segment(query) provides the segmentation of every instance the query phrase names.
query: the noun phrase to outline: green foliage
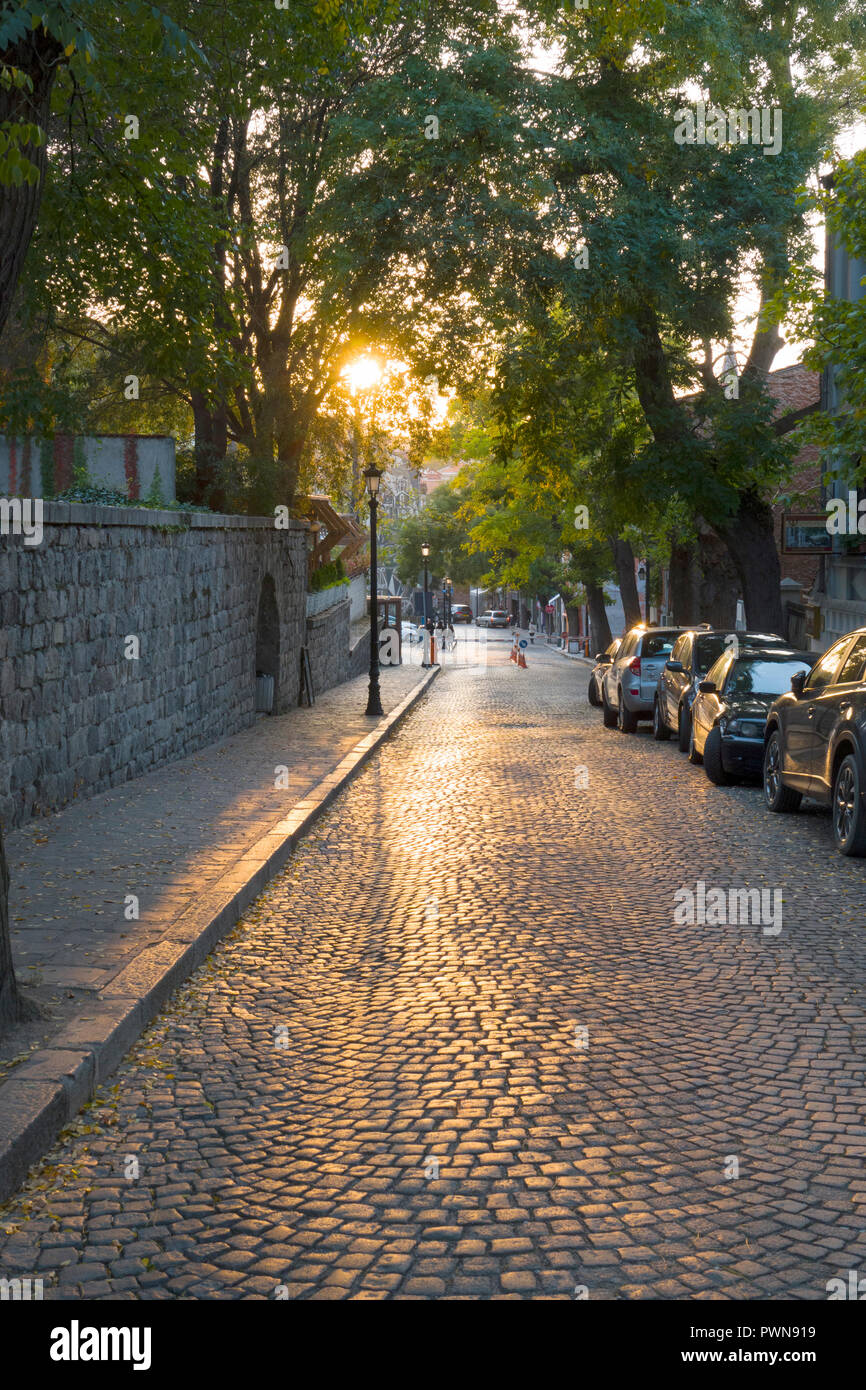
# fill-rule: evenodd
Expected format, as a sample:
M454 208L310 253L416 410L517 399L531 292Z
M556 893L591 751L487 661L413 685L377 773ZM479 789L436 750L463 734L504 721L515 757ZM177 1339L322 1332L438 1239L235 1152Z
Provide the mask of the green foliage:
M165 503L160 472L157 464L155 469L150 488L147 495L146 500L147 505L156 509L162 508Z
M84 441L82 436L76 434L73 445L73 486L81 488L86 488L92 486L92 482L86 460Z
M319 592L332 587L346 585L350 582L346 574L342 560L338 557L334 560L325 563L318 567L311 576L308 587L310 592Z
M487 556L471 552L471 529L463 510L467 495L462 488L442 486L432 492L424 509L416 515L411 516L395 527L394 544L398 574L405 584L416 584L423 570L422 544L427 540L431 547L428 567L431 583L437 582L447 574L456 585L476 583L488 564Z

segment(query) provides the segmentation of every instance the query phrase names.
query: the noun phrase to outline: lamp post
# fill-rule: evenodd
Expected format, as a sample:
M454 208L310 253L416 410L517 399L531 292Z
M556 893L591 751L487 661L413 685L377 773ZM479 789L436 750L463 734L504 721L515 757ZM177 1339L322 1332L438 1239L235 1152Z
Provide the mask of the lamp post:
M447 628L451 625L451 612L452 584L450 578L446 576L443 582L443 593L444 623Z
M364 472L370 507L370 649L369 688L366 715L379 716L383 715L379 683L378 606L377 510L379 489L382 473L371 464Z
M428 588L428 563L430 552L430 546L429 542L425 541L420 545L421 553L424 563L424 627L425 633L429 634ZM428 637L424 638L424 649L422 654L425 658L422 662L422 667L429 667L430 663L426 659Z

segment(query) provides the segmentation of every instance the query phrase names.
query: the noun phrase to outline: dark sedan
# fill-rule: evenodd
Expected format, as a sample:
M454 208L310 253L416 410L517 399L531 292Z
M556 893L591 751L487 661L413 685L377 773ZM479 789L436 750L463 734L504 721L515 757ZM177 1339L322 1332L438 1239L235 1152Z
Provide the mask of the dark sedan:
M775 634L713 630L703 626L683 633L677 641L659 677L653 713L653 734L656 740L667 740L671 734L677 735L679 750L686 753L689 749L692 707L700 682L719 657L727 650L737 653L739 649L775 647L789 649L789 643Z
M472 613L469 605L463 604L452 604L451 609L451 616L452 624L465 623L472 623Z
M595 658L595 665L590 673L588 688L588 701L594 708L602 705L601 690L601 680L605 672L606 667L612 662L622 642L622 637L614 638L604 652L598 653Z
M692 710L689 757L694 764L703 761L708 778L719 786L738 776L759 776L763 765L765 723L769 709L780 693L791 690L792 677L808 674L816 657L784 648L759 650L740 647L738 654L727 650L711 668L705 680L700 682Z
M765 803L772 812L796 811L804 793L830 807L834 841L838 850L845 855L866 855L866 628L861 628L834 643L804 678L793 681L791 690L773 703L767 719L763 771Z

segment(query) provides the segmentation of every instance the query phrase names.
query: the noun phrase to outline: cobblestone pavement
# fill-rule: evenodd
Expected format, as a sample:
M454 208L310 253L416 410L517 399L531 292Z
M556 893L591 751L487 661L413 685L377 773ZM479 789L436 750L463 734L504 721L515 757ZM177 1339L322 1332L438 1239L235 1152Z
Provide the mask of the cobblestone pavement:
M277 881L144 1036L97 1101L0 1216L2 1274L44 1278L46 1298L578 1298L827 1298L826 1283L864 1262L864 871L833 853L825 814L770 817L754 787L715 788L670 745L605 730L585 700L586 668L535 646L521 672L492 641L487 668L445 671L399 732L340 797ZM783 890L783 928L775 937L754 926L675 926L674 890L699 880Z
M52 817L34 820L7 835L12 946L17 975L25 994L39 1003L44 1016L0 1040L0 1066L29 1045L45 1042L92 1000L140 950L157 944L184 910L201 899L253 843L276 825L374 727L365 714L367 677L359 677L321 694L313 708L298 708L283 716L261 718L240 733L90 799L74 803ZM383 709L389 714L417 683L421 672L408 666L383 668L381 682ZM127 894L138 897L139 919L126 920ZM277 785L276 766L286 769Z

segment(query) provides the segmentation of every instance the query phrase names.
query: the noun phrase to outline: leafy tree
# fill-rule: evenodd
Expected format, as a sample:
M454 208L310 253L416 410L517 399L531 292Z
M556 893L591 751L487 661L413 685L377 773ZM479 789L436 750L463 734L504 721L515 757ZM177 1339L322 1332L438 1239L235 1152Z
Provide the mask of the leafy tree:
M463 512L466 496L462 488L443 485L433 491L425 508L419 514L406 518L395 530L396 570L405 584L416 583L423 570L422 544L427 540L430 545L429 572L432 583L447 575L457 585L476 584L489 565L487 556L473 547L473 554L469 551L470 527Z
M60 104L67 106L72 90L98 90L99 54L90 26L103 24L110 15L125 35L128 53L130 42L139 44L142 58L160 48L171 52L186 46L186 35L158 5L141 0L84 0L39 0L38 10L32 0L2 0L0 7L0 187L6 185L0 205L0 331L5 324L38 217L48 154L47 132L52 101L59 78L67 80Z
M780 292L774 306L776 318L794 323L798 336L811 342L803 361L817 371L831 369L835 387L832 408L814 414L801 428L801 436L825 449L829 475L861 484L866 476L866 298L833 297L825 286L823 273L810 266ZM802 191L807 205L823 215L828 231L853 260L866 260L866 149L841 162L817 192ZM860 287L850 286L852 294Z
M849 70L864 27L859 0L832 6L824 0L781 8L772 0L742 6L711 0L699 8L667 0L650 3L563 12L540 7L562 52L562 65L549 83L550 168L558 191L553 206L559 238L577 250L573 274L564 266L563 292L588 360L603 353L609 373L620 374L636 394L652 439L627 469L638 492L662 502L677 499L708 520L725 543L739 572L749 623L778 627L781 621L778 562L768 499L790 466L792 417L775 421L766 379L782 338L764 311L778 289L811 255L811 238L796 190L816 164L839 122L814 74L830 66L837 74ZM782 149L769 157L758 144L679 144L674 139L678 111L693 105L695 92L725 109L780 108L784 119ZM736 335L735 312L745 280L755 284L762 303L733 397L719 376L720 346Z

